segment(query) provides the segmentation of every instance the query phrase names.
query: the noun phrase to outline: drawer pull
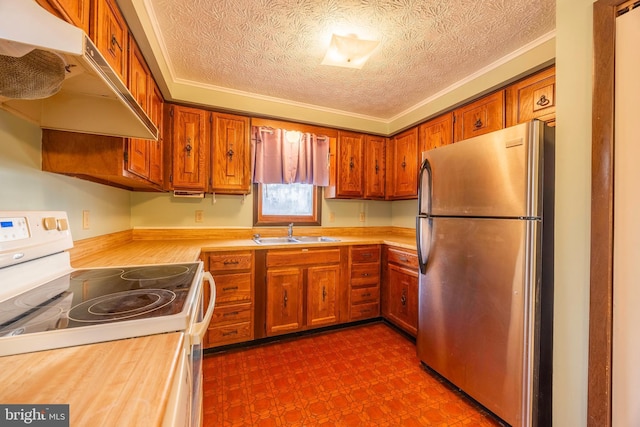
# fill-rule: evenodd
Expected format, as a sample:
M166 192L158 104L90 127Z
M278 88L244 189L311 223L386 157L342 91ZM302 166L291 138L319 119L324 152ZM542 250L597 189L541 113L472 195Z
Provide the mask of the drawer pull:
M224 286L223 291L229 291L238 290L238 286L232 286L230 287L225 287Z
M222 336L225 337L229 336L236 335L238 334L238 330L235 330L231 331L222 333Z
M371 293L366 293L362 294L362 297L370 297L371 295Z
M225 265L235 265L239 264L239 261L235 260L230 260L232 261L226 260L222 263Z
M369 273L361 273L361 276L365 277L369 277L370 276Z
M409 259L405 257L401 257L398 259L402 262L409 262Z
M550 100L544 95L542 95L538 101L536 103L537 105L542 106L547 106L550 102Z
M360 313L363 314L369 313L373 310L369 309L363 309L365 310L360 310Z
M239 314L239 312L238 311L234 311L232 312L228 312L223 314L223 317L231 316L235 316Z
M482 119L478 119L474 124L475 129L479 129L482 128L483 124L481 120Z
M362 257L366 257L369 258L373 256L373 254L371 253L362 253L361 255Z

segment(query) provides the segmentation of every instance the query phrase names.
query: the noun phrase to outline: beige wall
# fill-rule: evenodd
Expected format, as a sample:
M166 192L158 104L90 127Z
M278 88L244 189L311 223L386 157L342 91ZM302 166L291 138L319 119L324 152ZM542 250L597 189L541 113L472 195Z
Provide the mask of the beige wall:
M40 128L0 110L0 210L62 210L68 213L72 235L76 240L128 229L130 228L130 199L129 192L64 176L41 171L41 132ZM83 231L81 219L83 210L90 210L90 228Z
M556 174L555 265L554 371L554 407L553 426L586 426L587 390L589 275L591 146L592 28L592 0L564 0L557 2L556 24L557 32L556 51L557 114L556 153Z

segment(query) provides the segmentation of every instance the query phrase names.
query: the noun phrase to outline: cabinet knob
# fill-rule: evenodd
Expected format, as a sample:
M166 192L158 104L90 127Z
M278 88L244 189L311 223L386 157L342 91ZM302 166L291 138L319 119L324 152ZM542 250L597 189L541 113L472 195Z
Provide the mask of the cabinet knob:
M185 146L185 151L187 152L187 156L189 156L191 155L191 151L193 148L191 144L191 138L189 137L187 137L187 143Z
M350 169L353 169L355 165L354 166L353 156L352 158L351 156L349 165Z
M113 33L111 39L111 45L113 49L114 45L116 47L121 51L123 50L122 47L118 41L115 35Z
M287 290L284 290L283 297L283 307L286 308L287 306L288 299Z
M227 153L226 153L229 158L230 161L234 160L233 159L234 154L235 154L233 150L234 149L229 149Z
M537 105L542 106L547 106L550 102L550 100L544 95L542 95L538 101L536 103Z
M401 164L401 166L404 170L406 167L406 156L404 156L403 161Z
M402 305L405 306L406 306L407 299L405 290L403 290L400 300Z

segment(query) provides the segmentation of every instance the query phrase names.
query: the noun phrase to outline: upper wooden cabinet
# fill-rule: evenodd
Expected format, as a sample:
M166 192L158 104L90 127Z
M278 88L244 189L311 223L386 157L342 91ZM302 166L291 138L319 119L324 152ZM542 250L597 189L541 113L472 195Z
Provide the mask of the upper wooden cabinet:
M128 62L127 48L128 42L128 27L115 1L116 0L94 0L94 8L93 21L90 27L90 36L98 49L103 55L107 61L119 76L123 82L127 82Z
M91 9L90 11L91 0L36 0L40 5L52 13L77 27L81 28L85 33L90 34L90 27Z
M213 137L212 158L211 162L212 166L211 190L218 193L235 194L246 194L250 192L251 186L250 139L249 118L245 117L218 113L213 113Z
M365 134L340 131L338 136L337 145L337 152L336 167L337 171L336 190L336 196L342 198L361 198L364 194L364 176L363 167Z
M409 199L417 197L417 178L419 161L418 146L418 127L414 127L397 135L389 141L387 152L387 183L386 188L387 192L386 199Z
M211 113L201 109L166 104L165 114L170 119L166 121L165 135L170 138L170 142L165 149L165 157L171 160L171 166L166 182L170 185L169 189L202 192L206 192L206 179L207 157L210 140L209 122L211 118Z
M506 91L506 123L507 127L535 119L539 119L551 125L555 125L555 65L509 86Z
M385 154L387 139L383 137L367 135L365 139L364 150L364 199L384 199L385 195L386 173Z
M129 89L138 103L145 111L149 115L150 92L152 85L152 76L146 64L145 60L133 38L129 36L128 41L129 62L128 85ZM150 144L148 140L132 138L128 140L128 168L130 172L135 173L144 178L149 178L150 172Z
M453 113L449 112L430 120L420 125L419 130L419 154L426 151L453 143Z
M469 104L454 110L454 142L485 134L490 132L504 128L505 121L504 118L505 91L501 90L481 98Z
M149 180L154 183L161 185L163 184L163 170L164 166L163 147L164 142L163 121L163 110L164 101L161 92L153 80L151 82L151 90L149 96L149 109L148 113L151 119L159 130L158 141L148 141L149 145Z

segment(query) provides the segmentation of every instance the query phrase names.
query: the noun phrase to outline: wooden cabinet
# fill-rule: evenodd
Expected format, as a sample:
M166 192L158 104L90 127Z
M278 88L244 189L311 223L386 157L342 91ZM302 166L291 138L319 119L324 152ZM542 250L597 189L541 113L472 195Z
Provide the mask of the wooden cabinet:
M129 34L127 25L117 5L115 0L94 0L93 6L94 8L93 21L90 27L90 36L96 46L123 82L127 82L128 62L127 46Z
M380 254L381 250L380 245L359 245L350 247L349 260L349 278L350 276L349 289L350 302L349 309L349 321L355 321L370 318L378 317L380 313Z
M413 336L417 336L418 312L418 279L419 275L417 255L415 251L391 247L386 247L384 261L385 262L384 283L383 315L391 322Z
M423 152L453 143L453 112L449 112L423 123L419 127L419 156Z
M270 336L339 323L341 319L342 291L342 276L343 266L346 262L346 248L322 248L324 249L278 250L268 250L266 256L266 335Z
M390 140L387 159L387 199L409 199L417 197L417 178L419 162L420 162L418 150L418 127L414 127L397 135L391 140Z
M36 0L40 5L57 16L77 27L81 28L86 34L90 34L90 10L91 0Z
M336 182L336 197L341 198L362 198L364 194L364 174L363 170L364 152L364 144L365 134L340 131L338 136L337 145L336 168L337 175Z
M250 192L251 186L250 139L249 118L245 117L218 113L213 113L213 144L212 151L211 191L218 193L235 194L246 194Z
M163 147L164 141L163 120L164 102L163 97L158 87L152 79L151 82L151 90L149 96L149 115L151 119L157 127L159 131L157 141L148 141L149 147L149 181L157 184L163 186L163 174L164 164Z
M501 90L483 97L469 104L454 110L454 142L485 134L497 130L504 128L505 122L504 117L505 91Z
M555 125L555 66L553 66L513 84L506 88L506 125L510 126L529 121L533 119L539 119L551 125Z
M172 139L165 149L165 156L171 160L171 167L167 181L170 185L170 189L175 190L202 192L206 191L206 182L207 155L210 144L209 122L211 118L211 113L201 109L166 104L165 111L169 118L166 128L166 134Z
M42 170L72 176L83 179L129 190L146 191L162 191L161 186L130 171L128 167L128 140L124 138L42 129Z
M216 306L210 323L208 327L205 343L205 348L230 344L252 340L254 336L254 279L253 251L231 251L229 252L214 252L206 253L204 257L206 268L213 275L216 287ZM208 301L208 296L205 292L205 300Z
M387 155L385 154L387 139L383 137L367 135L365 139L364 148L364 199L385 199L386 169L385 160Z
M144 58L133 38L129 36L128 40L129 46L129 59L128 88L138 103L149 116L150 110L150 93L152 86L152 77ZM150 174L150 144L148 140L130 138L127 142L128 149L126 161L127 165L127 169L131 172L148 179Z

